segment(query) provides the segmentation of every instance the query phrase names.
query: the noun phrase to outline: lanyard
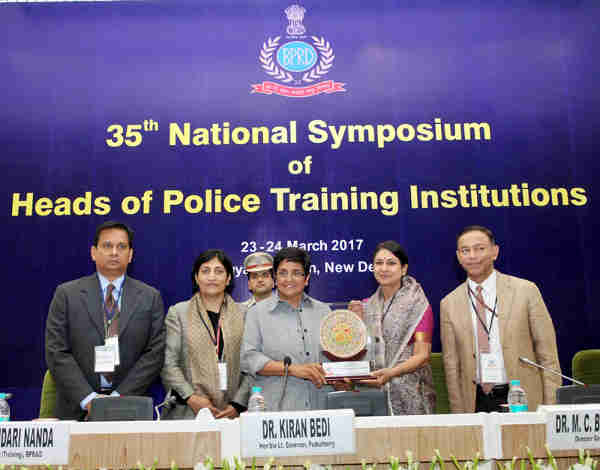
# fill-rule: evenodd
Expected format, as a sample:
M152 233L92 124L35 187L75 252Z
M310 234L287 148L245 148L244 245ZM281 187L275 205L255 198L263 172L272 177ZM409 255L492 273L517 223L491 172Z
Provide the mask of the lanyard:
M383 320L389 311L394 301L397 294L400 289L398 289L394 294L389 303L387 309L383 310L383 306L385 303L382 305L382 320Z
M495 316L497 316L496 312L498 299L497 294L496 297L493 309L491 309L484 301L483 304L484 308L492 313L490 323L488 328L483 319L480 317L476 307L473 301L473 298L475 295L469 285L468 292L470 301L476 315L479 321L482 325L485 332L489 338Z
M200 318L208 333L211 340L214 345L216 350L217 358L219 358L219 354L220 340L222 328L222 316L220 313L217 329L216 339L214 335L214 331L209 327L200 313L199 314ZM212 321L211 324L212 327Z

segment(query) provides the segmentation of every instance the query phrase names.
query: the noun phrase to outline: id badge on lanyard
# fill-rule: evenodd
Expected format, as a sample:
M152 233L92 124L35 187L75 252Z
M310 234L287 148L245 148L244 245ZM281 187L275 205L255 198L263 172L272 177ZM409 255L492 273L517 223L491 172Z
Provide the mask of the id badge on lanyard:
M500 357L499 353L480 353L479 356L480 360L481 382L484 383L502 383L502 371Z
M227 364L223 359L219 360L220 339L222 334L222 317L221 317L218 324L217 331L215 346L218 363L219 385L221 391L227 391Z
M227 389L227 364L228 363L219 361L218 364L219 379L220 389L222 391L226 391Z
M105 340L105 346L109 348L113 351L114 359L114 363L115 367L120 365L120 361L119 342L118 336L114 335L114 336L107 337Z
M94 369L96 373L110 373L114 372L115 368L115 361L114 352L113 348L107 345L101 346L95 346L95 369Z

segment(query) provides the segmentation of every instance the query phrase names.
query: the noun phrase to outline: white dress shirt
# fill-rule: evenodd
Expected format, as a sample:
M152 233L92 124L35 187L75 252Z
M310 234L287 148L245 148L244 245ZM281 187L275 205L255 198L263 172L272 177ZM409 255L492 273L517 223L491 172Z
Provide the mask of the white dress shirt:
M468 284L469 288L472 293L468 294L473 327L475 352L478 357L478 344L477 331L479 319L475 310L476 300L477 287L481 284L482 290L482 295L485 303L489 308L484 309L486 314L484 321L487 329L489 328L492 317L492 310L495 310L496 315L494 317L489 334L490 353L498 355L501 372L502 380L499 384L506 384L508 381L503 357L498 318L499 312L497 306L496 282L497 277L495 269L487 279L480 284L476 283L468 278ZM477 383L481 383L481 362L477 356Z

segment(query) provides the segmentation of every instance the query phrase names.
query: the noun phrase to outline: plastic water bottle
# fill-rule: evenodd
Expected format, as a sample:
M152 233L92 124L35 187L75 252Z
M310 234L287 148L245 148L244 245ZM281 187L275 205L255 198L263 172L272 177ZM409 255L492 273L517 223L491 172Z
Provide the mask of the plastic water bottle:
M264 398L262 394L262 388L259 386L253 386L251 395L248 402L248 406L247 411L250 412L265 412L265 402Z
M509 407L510 412L517 412L528 411L528 404L526 392L524 390L520 385L520 380L511 380L507 400Z
M0 393L0 422L5 422L10 420L10 407L7 401L12 395L8 393Z

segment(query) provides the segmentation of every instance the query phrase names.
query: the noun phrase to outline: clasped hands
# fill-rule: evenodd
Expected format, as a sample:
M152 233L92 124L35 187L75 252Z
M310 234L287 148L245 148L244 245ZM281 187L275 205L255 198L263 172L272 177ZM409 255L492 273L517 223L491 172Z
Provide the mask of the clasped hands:
M191 395L186 402L189 407L193 410L194 414L197 414L200 410L204 408L208 408L209 410L216 419L226 418L233 419L238 417L239 415L237 411L233 406L229 404L222 410L217 409L208 398L197 395Z
M85 406L88 416L91 411L92 404L93 400L98 399L105 398L109 396L110 395L104 394L97 394L94 398L89 401ZM87 420L87 415L86 418Z

